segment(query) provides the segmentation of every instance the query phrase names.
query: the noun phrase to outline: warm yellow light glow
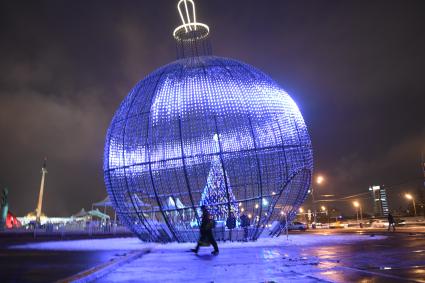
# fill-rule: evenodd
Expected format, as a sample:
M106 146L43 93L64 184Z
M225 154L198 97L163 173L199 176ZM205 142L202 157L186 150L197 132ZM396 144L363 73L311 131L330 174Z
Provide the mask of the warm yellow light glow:
M252 215L250 214L248 214L248 218L252 218Z
M304 210L301 206L299 209L300 214L301 213L305 212L304 211Z
M186 28L191 27L195 27L195 29L198 29L196 28L201 27L205 29L206 30L206 34L198 38L199 39L207 36L209 32L209 27L206 25L202 23L186 23L188 24L183 24L176 28L173 32L173 35L176 39L177 37L177 32L182 28L188 29Z
M194 0L180 0L177 5L178 10L183 24L184 25L188 23L192 23L196 24L196 17L195 5L193 1ZM189 11L187 3L188 1L192 4L193 22L191 20ZM184 4L186 13L187 21L188 22L186 22L183 14L180 7L183 2ZM188 30L192 30L192 26L190 25L185 27L186 32L188 32ZM194 26L196 30L196 25Z
M203 28L206 32L197 39L202 38L207 36L209 32L209 28L207 25L200 23L197 22L196 17L196 13L195 4L193 0L180 0L177 5L177 7L182 23L182 25L181 25L174 30L173 35L176 39L178 39L177 34L180 30L185 29L183 30L187 33L194 30L198 30L198 28ZM192 16L191 18L190 11L190 10L188 6L188 1L192 6ZM181 7L184 6L183 8ZM185 16L184 14L185 11Z
M321 206L321 210L324 211L326 211L326 207L325 206Z
M356 208L360 206L359 202L357 201L353 201L353 204Z
M321 184L324 182L324 177L322 175L318 175L320 176L317 176L316 181L316 183L320 185Z
M405 196L408 200L412 200L413 198L413 196L411 194L407 193L406 192Z

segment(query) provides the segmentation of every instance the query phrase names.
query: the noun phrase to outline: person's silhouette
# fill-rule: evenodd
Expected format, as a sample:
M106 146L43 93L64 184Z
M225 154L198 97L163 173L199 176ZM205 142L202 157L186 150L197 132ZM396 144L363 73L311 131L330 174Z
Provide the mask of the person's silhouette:
M214 249L215 250L211 253L216 256L219 252L219 251L217 243L214 238L212 230L214 228L215 224L214 220L211 217L206 207L205 205L201 206L202 212L202 220L200 228L200 237L196 246L195 249L192 249L193 252L198 253L200 246L206 246L213 245Z

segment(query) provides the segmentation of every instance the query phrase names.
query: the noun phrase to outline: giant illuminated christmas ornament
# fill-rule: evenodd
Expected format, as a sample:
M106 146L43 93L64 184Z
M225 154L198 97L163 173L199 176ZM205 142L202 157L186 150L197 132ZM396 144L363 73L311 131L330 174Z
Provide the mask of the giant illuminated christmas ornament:
M211 56L208 25L197 22L194 2L190 0L179 0L178 9L183 24L174 30L173 35L177 42L179 59L154 71L136 85L121 104L114 116L107 133L104 156L104 174L107 191L121 221L143 240L152 241L195 241L198 237L201 215L200 206L205 205L216 221L216 233L219 238L227 238L228 232L224 225L231 212L237 219L237 226L232 233L232 237L242 238L244 234L240 219L244 215L249 219L248 238L254 240L274 221L281 221L283 216L291 220L307 196L313 168L311 141L301 114L296 104L286 92L266 74L247 64L232 59Z

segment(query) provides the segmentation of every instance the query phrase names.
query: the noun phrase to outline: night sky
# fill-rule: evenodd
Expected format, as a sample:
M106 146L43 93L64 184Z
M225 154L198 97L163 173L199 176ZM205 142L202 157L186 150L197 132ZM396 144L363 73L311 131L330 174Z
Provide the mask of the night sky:
M210 26L214 55L236 58L260 68L278 82L298 104L311 134L314 149L315 172L324 174L327 180L318 194L337 194L341 196L364 192L373 184L391 184L393 192L413 189L421 180L420 154L425 148L425 1L299 1L197 0L198 20ZM10 210L19 216L35 209L40 181L40 171L44 156L48 157L48 172L43 211L50 216L68 216L106 196L102 170L103 147L106 130L118 105L132 87L149 73L176 58L175 45L171 33L180 22L176 8L177 0L134 1L56 1L8 1L0 2L0 187L10 187Z

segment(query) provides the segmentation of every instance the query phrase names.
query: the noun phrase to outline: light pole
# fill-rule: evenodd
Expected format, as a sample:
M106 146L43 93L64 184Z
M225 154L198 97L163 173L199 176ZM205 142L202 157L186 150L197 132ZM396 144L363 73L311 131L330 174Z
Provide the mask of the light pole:
M424 155L425 151L425 147L424 150L422 150L421 154L422 168L424 180L423 179L424 183L423 181L424 188L425 190L425 153ZM425 213L424 206L422 203L422 211L425 219Z
M287 239L287 241L289 237L288 234L288 229L287 214L283 211L281 211L281 215L284 217L285 221L285 225L284 229L285 229Z
M406 199L411 200L412 200L413 204L414 211L414 215L415 217L417 216L416 209L415 200L411 194L410 193L406 193L405 195Z
M306 217L304 213L304 209L301 207L299 208L299 212L301 215L301 219L305 218L304 219L303 221L307 220L306 219Z
M355 208L356 206L357 222L358 224L359 222L359 209L360 211L360 227L362 224L363 219L362 216L362 208L361 204L357 201L354 201L353 204Z
M328 213L326 207L322 205L321 207L321 211L325 213L326 214L326 218L329 218L328 217ZM328 221L327 220L328 224L329 225L329 219L327 219ZM329 227L328 225L328 229Z
M356 221L358 225L359 223L359 218L358 209L359 203L356 201L354 201L353 204L356 209Z
M316 226L317 220L317 211L315 202L314 193L314 189L312 186L311 192L313 204L314 216L313 220ZM318 177L317 175L316 182L319 186L320 185L325 181L324 177L322 175L319 175Z

